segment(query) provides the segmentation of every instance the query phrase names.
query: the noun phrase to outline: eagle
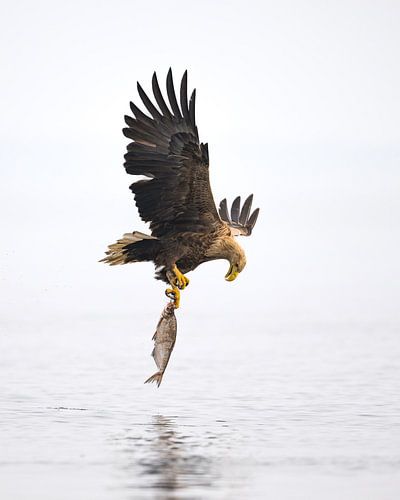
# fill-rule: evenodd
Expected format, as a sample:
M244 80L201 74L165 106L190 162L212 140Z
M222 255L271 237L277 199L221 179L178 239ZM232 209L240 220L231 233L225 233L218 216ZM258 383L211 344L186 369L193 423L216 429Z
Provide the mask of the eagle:
M179 106L170 67L166 80L167 104L160 89L156 73L152 76L152 87L155 103L148 96L138 82L137 87L138 93L148 113L144 112L131 102L130 107L134 116L125 116L126 127L122 133L133 142L128 143L124 166L128 174L142 177L130 185L141 219L150 224L151 235L136 231L124 234L116 243L109 245L106 255L101 261L111 265L116 265L134 262L152 261L156 267L155 278L166 282L169 286L166 291L167 296L173 300L176 308L180 305L180 293L190 282L185 275L203 263L217 259L229 260L229 269L225 276L226 281L233 281L246 265L245 253L234 237L241 235L250 236L257 219L259 208L251 212L253 195L249 196L241 207L241 199L237 196L229 211L226 199L222 200L217 211L212 193L209 178L209 159L208 144L200 142L195 119L195 108L196 90L193 91L188 102L187 79L187 70L183 75L180 86Z

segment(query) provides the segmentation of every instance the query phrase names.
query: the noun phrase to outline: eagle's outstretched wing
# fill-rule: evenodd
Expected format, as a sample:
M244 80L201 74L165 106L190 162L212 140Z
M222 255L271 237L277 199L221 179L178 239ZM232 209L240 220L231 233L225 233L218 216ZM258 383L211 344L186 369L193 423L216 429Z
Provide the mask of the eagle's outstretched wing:
M147 176L149 179L136 181L129 187L135 195L135 201L142 219L150 224L153 236L159 237L169 234L189 231L205 233L212 231L222 223L216 208L209 183L209 161L207 144L199 143L198 133L195 121L195 89L188 104L187 91L187 71L183 76L180 88L180 107L178 104L174 88L171 68L167 76L167 92L170 108L165 102L158 83L156 73L153 74L152 88L158 108L152 102L138 83L137 87L139 95L151 117L142 112L135 104L131 103L131 109L135 117L124 117L128 127L123 129L124 135L133 140L128 146L124 165L128 174Z
M246 236L250 236L258 217L259 212L259 208L255 209L251 214L251 208L253 199L253 195L250 195L244 202L242 209L240 209L241 199L239 195L232 203L230 215L228 209L227 200L225 199L220 202L219 209L220 218L229 225L234 236L242 235Z

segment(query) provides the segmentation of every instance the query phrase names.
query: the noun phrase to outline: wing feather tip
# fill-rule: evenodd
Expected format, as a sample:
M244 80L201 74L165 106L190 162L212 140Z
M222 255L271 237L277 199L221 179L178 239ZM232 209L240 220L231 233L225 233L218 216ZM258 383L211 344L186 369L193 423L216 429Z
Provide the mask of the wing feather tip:
M243 204L239 217L239 223L245 227L248 220L251 209L253 197L252 193L251 195L248 196Z
M190 117L188 105L187 92L187 71L186 69L182 77L180 89L180 97L181 111L186 121L187 120L190 124Z
M231 207L231 220L236 223L238 223L239 219L240 209L241 196L237 196L234 200Z

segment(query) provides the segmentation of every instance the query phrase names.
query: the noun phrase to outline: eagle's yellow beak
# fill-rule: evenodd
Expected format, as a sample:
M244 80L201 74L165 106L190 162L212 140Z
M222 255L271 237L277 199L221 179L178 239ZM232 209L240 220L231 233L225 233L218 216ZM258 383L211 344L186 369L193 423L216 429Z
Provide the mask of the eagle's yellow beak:
M227 281L231 281L235 280L239 273L237 266L236 266L233 264L231 264L229 269L226 275L225 276L225 280Z

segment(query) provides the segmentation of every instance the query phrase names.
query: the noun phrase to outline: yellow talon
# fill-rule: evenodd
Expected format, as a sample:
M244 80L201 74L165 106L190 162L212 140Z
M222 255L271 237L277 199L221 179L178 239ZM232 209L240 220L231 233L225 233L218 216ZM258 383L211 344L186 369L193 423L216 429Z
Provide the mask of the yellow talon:
M181 272L177 267L175 264L172 270L175 275L176 281L175 279L175 284L179 289L183 290L189 283L189 279L183 274Z
M184 276L175 264L171 269L167 271L167 278L170 283L172 288L168 288L165 292L167 296L174 302L175 308L178 308L180 305L180 290L183 290L189 283L189 279Z
M174 287L172 288L167 288L165 291L166 296L175 302L174 303L175 308L178 308L180 304L180 292L178 288Z

